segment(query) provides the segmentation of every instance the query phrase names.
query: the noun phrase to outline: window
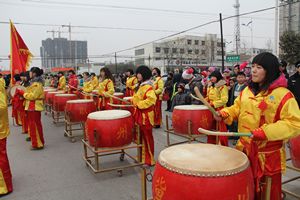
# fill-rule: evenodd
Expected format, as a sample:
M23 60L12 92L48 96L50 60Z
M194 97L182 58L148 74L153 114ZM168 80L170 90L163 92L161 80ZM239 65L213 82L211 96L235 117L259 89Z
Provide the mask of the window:
M140 55L144 55L144 49L137 49L136 51L135 49L135 54L136 56Z
M217 51L217 55L222 55L222 51Z
M181 49L180 50L180 54L184 54L184 52L185 52L183 48Z
M156 47L155 51L156 53L160 53L161 52L161 48L160 47Z
M195 40L195 45L199 45L199 40Z
M160 57L156 57L155 60L161 60L161 58Z
M188 38L187 43L189 45L193 44L192 43L192 40L189 40Z
M172 53L177 53L177 48L172 48Z
M195 54L199 54L199 49L195 49Z
M193 51L190 49L188 50L188 54L192 54Z
M206 51L205 50L201 50L201 55L205 55L206 53Z
M201 45L205 45L205 41L201 41Z
M164 53L167 54L169 53L169 48L164 48Z

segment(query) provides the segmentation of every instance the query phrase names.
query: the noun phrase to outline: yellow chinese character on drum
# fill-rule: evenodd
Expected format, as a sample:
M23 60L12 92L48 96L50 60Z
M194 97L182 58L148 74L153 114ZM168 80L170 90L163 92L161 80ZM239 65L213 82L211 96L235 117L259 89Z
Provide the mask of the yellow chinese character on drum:
M157 179L155 186L155 200L160 200L162 199L167 188L166 187L166 183L164 177L161 177Z
M117 137L118 141L120 139L126 139L127 137L127 133L126 135L127 131L127 127L125 126L121 127L123 126L121 126L118 131L117 133Z
M203 127L208 127L208 119L206 115L203 115L203 116L200 121Z
M246 191L247 189L246 194L239 194L238 196L238 200L250 200L249 187L248 185L247 187Z

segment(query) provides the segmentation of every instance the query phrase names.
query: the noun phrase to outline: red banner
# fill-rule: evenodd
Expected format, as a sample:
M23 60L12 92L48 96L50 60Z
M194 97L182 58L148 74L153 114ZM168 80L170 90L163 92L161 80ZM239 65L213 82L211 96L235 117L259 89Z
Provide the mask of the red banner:
M11 78L12 82L10 83L14 84L14 78L13 78L15 74L21 74L19 73L24 72L28 69L31 59L33 56L27 46L11 21L10 21L11 41L11 49L10 58Z

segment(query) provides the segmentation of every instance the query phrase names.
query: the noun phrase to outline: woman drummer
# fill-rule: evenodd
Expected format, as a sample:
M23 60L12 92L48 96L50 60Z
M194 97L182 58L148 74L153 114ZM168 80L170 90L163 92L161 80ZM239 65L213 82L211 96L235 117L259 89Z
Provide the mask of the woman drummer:
M127 79L126 80L126 89L125 96L128 97L133 96L134 92L134 89L136 85L138 82L137 78L134 74L133 70L132 69L128 69L126 72Z
M277 57L270 53L265 52L258 55L252 60L252 79L250 83L240 94L236 99L234 103L231 107L225 108L220 111L220 117L215 117L219 121L223 119L227 124L232 124L233 120L238 120L238 132L251 132L253 137L241 137L238 142L236 148L244 152L249 157L256 185L256 199L262 199L266 191L266 183L271 183L271 199L276 200L281 199L281 174L285 169L286 162L285 157L285 152L284 141L299 134L300 126L300 112L296 101L292 93L286 88L287 84L284 74L281 73Z
M157 98L154 110L155 113L154 118L155 128L160 128L160 127L162 123L162 98L163 94L164 83L161 77L161 72L158 68L154 68L152 69L153 83L153 88L157 97Z
M152 85L151 76L151 70L146 66L141 66L137 68L136 73L139 84L137 91L134 95L132 101L135 108L133 116L136 124L139 125L143 147L142 150L142 162L147 165L151 166L155 164L154 155L154 142L152 133L152 129L154 125L154 108L157 98L154 90Z
M16 91L20 94L25 98L25 110L27 111L28 127L28 131L31 137L32 149L33 150L43 149L44 145L43 128L42 129L41 116L41 112L43 109L44 92L43 89L43 80L41 76L44 72L42 70L36 67L32 67L30 71L30 79L31 77L30 85L26 90L25 92L20 90Z
M98 109L101 110L106 110L111 109L111 106L107 103L111 103L113 102L111 97L114 93L115 92L114 87L114 79L111 73L108 68L105 67L100 70L100 75L101 81L98 86L98 92L99 96Z

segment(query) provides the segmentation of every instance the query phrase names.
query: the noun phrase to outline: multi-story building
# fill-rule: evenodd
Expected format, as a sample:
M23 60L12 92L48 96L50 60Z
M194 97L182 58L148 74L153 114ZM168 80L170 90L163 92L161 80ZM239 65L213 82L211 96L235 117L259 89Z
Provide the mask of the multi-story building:
M87 60L87 41L84 41L68 40L65 38L56 38L52 39L48 38L48 39L42 41L42 45L40 48L40 52L42 60L41 62L42 66L46 71L50 71L52 67L76 67L80 65L85 64Z
M280 0L279 15L279 36L281 36L284 32L289 31L293 31L297 33L299 33L300 31L300 4L299 0Z
M172 67L198 66L221 66L222 60L221 39L217 38L217 34L207 34L204 36L195 36L187 35L174 38L157 43L153 43L137 47L135 50L135 64L138 65L144 64L150 66L155 66L160 68L164 71ZM225 42L224 44L224 53L225 51Z

